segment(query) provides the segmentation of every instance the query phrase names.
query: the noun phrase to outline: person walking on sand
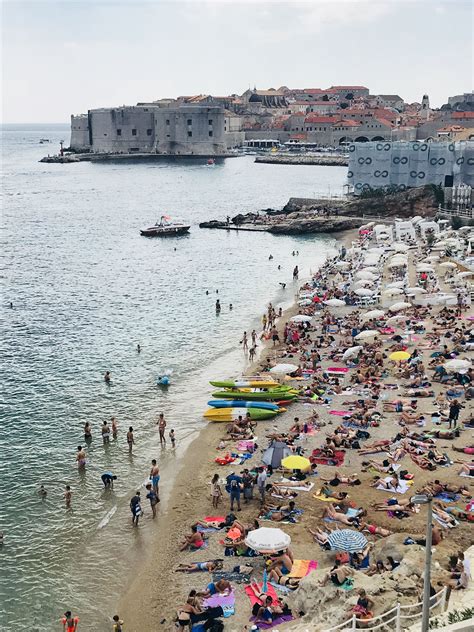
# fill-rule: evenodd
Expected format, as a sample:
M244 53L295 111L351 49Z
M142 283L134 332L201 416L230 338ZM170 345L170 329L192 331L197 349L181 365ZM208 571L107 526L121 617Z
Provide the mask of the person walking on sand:
M248 351L248 342L247 333L248 332L244 331L242 340L240 341L243 346L243 350L244 352Z
M103 445L108 445L110 442L110 428L107 421L105 419L104 421L101 430L102 437L103 441Z
M152 459L152 466L150 471L150 475L149 477L156 495L159 496L159 482L160 480L159 467L157 463L156 459Z
M71 508L72 493L71 489L69 485L66 485L65 488L64 496L66 508L69 509Z
M82 469L81 470L85 469L86 463L86 456L85 452L82 447L83 446L78 446L77 449L76 460L78 467L78 469Z
M456 428L460 412L463 407L456 398L450 405L449 408L449 416L448 420L449 424L449 430L452 426Z
M129 448L129 453L131 453L132 452L132 448L135 442L134 440L133 427L131 426L130 425L129 430L127 433L127 441Z
M159 413L159 418L157 423L159 427L159 433L160 443L161 445L166 444L165 429L166 431L166 422L163 413Z
M73 617L71 611L66 611L62 619L63 629L64 632L76 632L78 628L79 617Z
M219 475L215 473L211 481L212 506L217 509L219 504L222 497L222 491L219 482Z
M146 498L149 499L152 512L152 517L155 518L156 516L156 505L158 504L159 500L157 494L153 488L151 483L147 483L145 487L147 491Z
M260 495L262 505L264 504L265 500L265 490L267 477L267 473L265 469L263 467L259 467L257 471L258 471L257 480L257 485L258 491Z
M271 332L273 343L274 348L279 341L280 341L278 331L276 327L277 326L273 326Z

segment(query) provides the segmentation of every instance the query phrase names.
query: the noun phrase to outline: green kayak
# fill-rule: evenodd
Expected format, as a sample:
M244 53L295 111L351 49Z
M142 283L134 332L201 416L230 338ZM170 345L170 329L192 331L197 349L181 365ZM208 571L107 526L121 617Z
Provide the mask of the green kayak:
M294 391L286 390L258 391L242 391L230 390L228 391L218 391L213 393L212 396L217 399L230 399L237 400L241 399L246 400L259 400L263 401L282 400L290 400L294 399L298 396Z

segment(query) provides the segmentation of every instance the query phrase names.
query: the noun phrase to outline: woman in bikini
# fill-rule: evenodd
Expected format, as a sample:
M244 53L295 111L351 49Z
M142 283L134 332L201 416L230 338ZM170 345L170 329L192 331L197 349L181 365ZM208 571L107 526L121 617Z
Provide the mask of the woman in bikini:
M222 569L223 565L222 560L213 560L215 561L193 563L189 564L180 564L175 570L175 572L184 572L188 573L204 571L211 572Z

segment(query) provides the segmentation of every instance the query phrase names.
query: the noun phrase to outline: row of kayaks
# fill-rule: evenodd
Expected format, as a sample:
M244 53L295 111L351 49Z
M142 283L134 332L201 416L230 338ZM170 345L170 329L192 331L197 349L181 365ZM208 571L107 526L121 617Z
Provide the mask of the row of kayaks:
M215 399L208 402L209 408L203 415L209 421L226 422L237 421L240 417L244 417L248 414L253 421L270 419L287 409L281 407L290 403L298 396L298 392L288 386L282 385L273 380L257 379L246 379L235 381L210 381L211 385L224 389L212 394Z

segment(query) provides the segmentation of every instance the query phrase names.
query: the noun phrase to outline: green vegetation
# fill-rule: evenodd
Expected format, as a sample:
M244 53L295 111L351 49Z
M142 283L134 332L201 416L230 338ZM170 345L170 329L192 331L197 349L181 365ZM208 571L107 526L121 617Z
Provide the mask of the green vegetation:
M447 624L452 624L464 621L474 617L474 607L472 608L467 608L460 611L456 610L448 613L447 620ZM430 621L429 628L432 629L436 629L440 627L444 627L445 623L443 623L439 618L435 618Z
M359 197L363 199L372 198L382 198L395 193L399 192L397 185L391 185L386 188L374 188L369 185L362 190Z

